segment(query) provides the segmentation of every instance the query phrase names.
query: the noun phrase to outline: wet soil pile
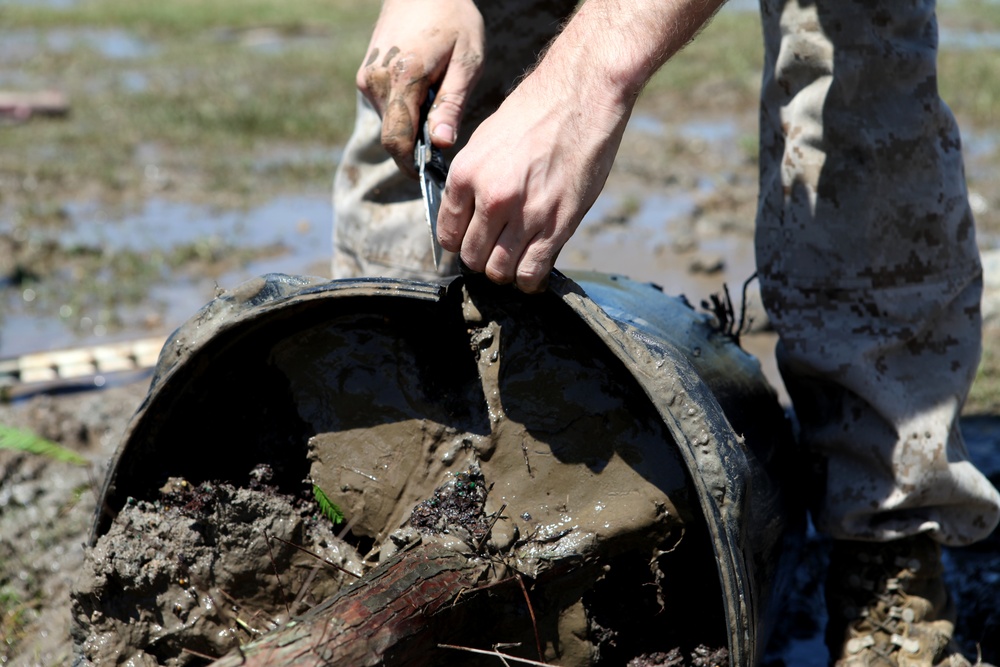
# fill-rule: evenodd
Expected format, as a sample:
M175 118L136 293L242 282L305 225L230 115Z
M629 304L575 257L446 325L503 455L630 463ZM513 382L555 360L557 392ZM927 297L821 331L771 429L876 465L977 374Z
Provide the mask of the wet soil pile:
M86 555L83 571L72 596L73 636L84 664L178 665L202 662L198 656L219 656L287 621L289 616L316 604L361 574L360 557L353 548L334 535L333 526L306 498L285 495L269 484L270 470L263 466L257 468L249 486L239 487L227 482L206 482L195 486L180 478L170 478L155 501L131 501L118 515L111 528Z

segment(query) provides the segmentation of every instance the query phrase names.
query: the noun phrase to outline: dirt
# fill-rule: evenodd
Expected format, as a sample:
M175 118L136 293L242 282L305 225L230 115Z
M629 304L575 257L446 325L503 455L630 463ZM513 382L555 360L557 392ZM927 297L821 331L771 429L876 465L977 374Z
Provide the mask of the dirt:
M3 564L2 590L6 603L2 627L0 655L7 664L32 665L71 664L70 623L70 588L84 561L84 546L94 517L96 498L107 465L128 420L144 397L149 382L138 382L94 392L37 397L15 405L0 405L0 423L27 428L83 454L91 463L79 467L34 455L0 450L0 529L0 560Z
M265 480L271 472L259 466L256 484L241 488L227 482L206 482L195 486L180 478L170 478L156 501L131 501L93 548L86 551L82 571L72 593L73 636L79 664L183 665L202 662L197 656L219 656L287 622L289 616L313 606L361 575L360 554L334 534L334 526L305 499L280 493Z

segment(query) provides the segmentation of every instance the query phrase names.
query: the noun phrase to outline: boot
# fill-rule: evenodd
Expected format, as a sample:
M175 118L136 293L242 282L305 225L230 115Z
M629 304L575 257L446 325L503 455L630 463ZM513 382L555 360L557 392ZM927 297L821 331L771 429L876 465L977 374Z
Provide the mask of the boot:
M956 613L944 583L940 545L925 534L886 543L835 541L826 583L826 599L829 616L825 638L834 667L971 667L952 640Z

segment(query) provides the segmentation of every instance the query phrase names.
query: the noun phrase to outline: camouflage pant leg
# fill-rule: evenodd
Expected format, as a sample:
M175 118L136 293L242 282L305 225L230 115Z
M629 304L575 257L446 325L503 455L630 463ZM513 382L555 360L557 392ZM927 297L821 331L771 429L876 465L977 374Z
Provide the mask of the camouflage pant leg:
M381 122L373 108L359 95L357 118L354 131L345 149L334 183L334 228L333 277L382 276L430 280L436 276L429 230L425 221L418 183L400 173L380 143ZM466 140L478 124L497 108L516 81L535 60L575 7L575 0L504 0L478 3L485 20L487 40L486 69L471 98L460 132ZM446 275L455 273L456 259L446 254L439 274ZM450 151L452 156L459 146Z
M885 540L926 531L945 544L964 544L986 536L998 522L998 492L970 463L956 422L978 363L981 341L979 308L982 279L972 217L968 204L958 131L950 111L938 97L936 81L936 20L932 0L761 0L767 50L761 108L761 183L756 242L757 259L765 305L780 335L779 362L801 426L801 441L815 459L819 482L812 512L818 528L838 538Z

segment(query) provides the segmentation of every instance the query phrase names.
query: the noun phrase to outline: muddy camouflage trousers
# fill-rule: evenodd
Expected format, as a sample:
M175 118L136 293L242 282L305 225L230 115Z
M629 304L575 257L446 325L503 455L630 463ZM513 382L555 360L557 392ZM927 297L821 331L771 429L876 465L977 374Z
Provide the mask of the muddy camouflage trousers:
M1000 518L1000 494L970 462L956 421L977 368L981 347L980 305L982 274L965 184L959 132L949 109L938 97L936 74L937 31L934 2L865 0L761 0L766 50L760 116L760 187L756 250L763 301L779 337L778 362L800 424L799 438L812 460L812 516L819 529L839 539L887 540L926 531L943 544L961 545L986 537ZM359 97L358 118L335 181L334 278L375 275L424 279L435 277L428 233L416 182L400 174L379 143L380 121L373 109ZM511 0L481 5L489 37L487 67L462 128L466 138L503 97L576 3ZM453 258L446 258L441 273L454 272Z

